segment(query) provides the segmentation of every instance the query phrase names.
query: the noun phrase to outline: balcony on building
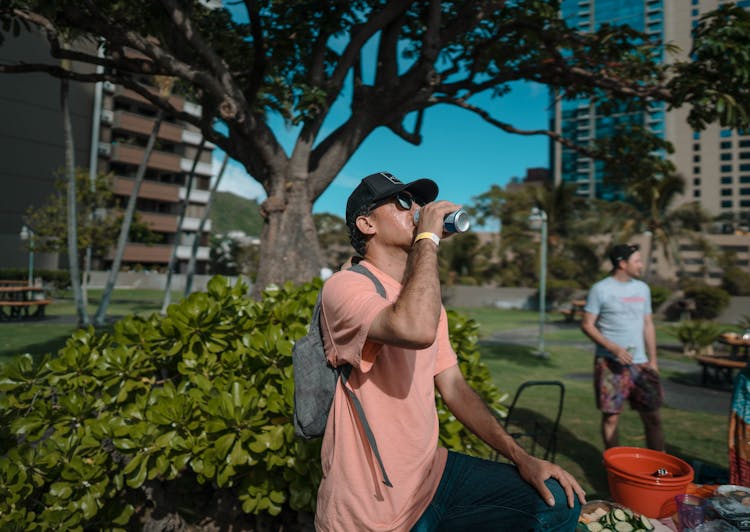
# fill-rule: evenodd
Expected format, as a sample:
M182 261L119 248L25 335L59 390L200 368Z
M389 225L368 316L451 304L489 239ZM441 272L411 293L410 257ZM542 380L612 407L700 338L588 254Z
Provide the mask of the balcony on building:
M134 113L122 110L118 110L113 113L112 122L112 129L134 133L148 137L151 134L154 124L155 119ZM174 143L181 143L183 140L183 128L177 125L162 121L158 134L159 139Z
M145 149L136 145L113 142L111 146L111 150L110 161L139 166L143 160L145 153ZM165 152L157 150L153 150L148 161L148 168L170 172L178 172L182 171L181 157L177 154Z
M141 198L172 203L178 203L183 197L180 193L181 189L180 185L162 183L146 180L144 180L141 185L138 197ZM136 179L116 176L113 185L113 192L117 195L126 196L130 196L132 192Z

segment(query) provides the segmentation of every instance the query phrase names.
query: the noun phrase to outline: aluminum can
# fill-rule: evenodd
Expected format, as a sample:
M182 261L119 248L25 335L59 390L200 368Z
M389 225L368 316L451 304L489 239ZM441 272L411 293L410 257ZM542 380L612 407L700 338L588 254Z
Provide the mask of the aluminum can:
M444 221L444 231L447 233L459 233L467 231L470 229L470 219L468 213L463 209L459 209L445 216ZM414 212L414 224L418 223L420 210Z

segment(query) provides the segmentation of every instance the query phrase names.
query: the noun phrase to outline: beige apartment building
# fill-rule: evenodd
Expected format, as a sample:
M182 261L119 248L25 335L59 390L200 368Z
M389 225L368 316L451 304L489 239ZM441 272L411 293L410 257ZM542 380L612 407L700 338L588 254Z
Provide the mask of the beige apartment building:
M710 227L706 239L715 246L716 252L729 251L735 253L738 265L750 273L750 131L733 131L714 124L699 132L692 130L686 120L689 109L667 110L663 104L655 103L640 115L640 122L653 132L672 143L676 152L668 155L686 181L685 194L676 204L695 201L720 221ZM602 23L627 24L646 34L655 41L677 44L681 51L677 57L664 56L664 61L685 60L690 51L692 41L691 33L702 15L731 0L562 0L562 16L581 31L591 31ZM558 145L553 145L551 164L554 182L575 182L581 195L615 200L619 191L604 184L602 170L591 160ZM581 143L609 133L616 120L597 115L597 108L586 99L559 103L555 106L553 118L557 131ZM679 251L685 273L688 277L704 279L713 284L718 283L721 275L715 260L707 256L692 242L682 241ZM667 279L675 278L675 265L669 263L660 251L652 257L651 268L654 274ZM730 2L750 10L750 0ZM650 235L643 235L639 239L646 243Z
M124 264L163 269L169 261L178 231L179 218L183 218L176 254L178 272L185 272L195 238L199 241L197 260L198 273L203 273L209 258L209 241L211 222L207 219L202 233L198 234L199 226L207 206L212 175L212 152L215 146L206 142L201 150L202 135L195 126L166 117L160 126L155 147L148 161L145 179L139 191L137 209L141 221L147 223L161 240L155 244L128 243L123 260ZM144 158L146 143L154 125L156 109L150 102L132 90L103 82L99 117L95 108L93 120L100 124L97 147L97 165L100 173L111 173L114 177L114 191L123 206L133 189L137 170ZM169 100L179 110L200 118L201 107L173 94ZM194 164L195 169L189 197L187 179ZM188 202L183 216L182 209L187 196ZM110 256L103 267L109 268Z
M0 197L0 243L4 251L0 256L0 268L24 268L29 257L20 236L26 210L40 205L53 193L55 175L64 165L62 118L59 101L59 81L43 74L4 75L0 84L0 177L4 192ZM71 82L71 104L77 167L112 174L118 208L124 208L132 190L137 169L144 157L145 146L154 124L157 109L137 93L110 83L86 84ZM123 269L147 269L163 271L168 264L177 236L178 223L188 191L187 180L203 137L195 126L166 117L160 128L155 148L150 158L136 204L139 219L149 225L158 240L153 244L128 243L123 260ZM211 221L207 219L202 233L198 234L199 224L206 210L212 174L212 144L206 143L198 159L176 251L178 273L185 270L195 239L199 242L196 265L197 273L205 273L208 262ZM55 62L48 56L46 42L40 35L26 33L17 38L9 36L0 49L4 61ZM37 269L65 268L64 256L36 253ZM201 107L176 95L170 98L177 109L198 117L201 113ZM95 267L105 269L111 265L112 254L102 259ZM86 66L74 65L77 69L86 70Z

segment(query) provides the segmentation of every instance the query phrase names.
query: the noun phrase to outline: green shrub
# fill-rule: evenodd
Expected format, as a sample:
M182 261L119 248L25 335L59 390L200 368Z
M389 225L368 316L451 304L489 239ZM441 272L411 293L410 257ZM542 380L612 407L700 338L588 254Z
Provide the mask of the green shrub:
M295 438L291 418L293 399L291 352L293 342L304 334L321 281L297 287L290 284L266 292L259 303L246 298L247 287L241 282L232 287L224 277L212 278L207 293L196 293L169 308L167 316L127 317L116 324L111 332L98 333L91 328L75 332L58 354L37 361L25 354L0 368L0 425L7 428L0 436L0 530L62 529L141 529L154 519L170 515L173 521L223 528L258 528L258 524L291 530L300 526L297 513L313 511L320 476L320 440L308 442ZM500 398L476 349L477 324L451 312L451 336L468 382L496 409ZM450 447L483 456L490 453L439 405L442 441Z
M691 312L692 319L703 319L710 320L716 318L728 305L730 301L730 295L723 289L703 284L691 284L685 290L685 298L692 299L695 303L695 310Z
M750 295L750 274L736 266L732 266L725 269L724 270L722 278L722 288L732 295L737 296L746 296Z
M687 320L675 325L666 327L666 332L675 337L682 343L685 354L692 356L699 354L707 354L712 351L711 347L723 330L722 326L713 322L696 320L696 321Z
M546 292L545 296L547 305L557 306L557 305L569 303L573 295L580 287L577 281L573 280L562 280L552 278L547 281L546 286ZM539 295L538 290L534 296L534 300L538 301Z
M651 302L652 312L656 312L661 306L670 296L673 292L669 289L661 285L650 285L651 297Z

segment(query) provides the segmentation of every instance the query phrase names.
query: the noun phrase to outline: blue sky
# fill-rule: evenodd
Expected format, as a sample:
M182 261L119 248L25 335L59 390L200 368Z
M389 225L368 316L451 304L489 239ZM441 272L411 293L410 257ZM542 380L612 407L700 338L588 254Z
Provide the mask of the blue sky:
M466 205L471 204L472 198L488 190L492 184L504 185L513 177L524 177L527 168L548 166L549 143L547 137L510 135L488 124L472 113L448 106L438 106L427 111L424 116L421 145L415 146L404 141L385 128L376 129L365 141L313 207L313 213L329 212L344 217L346 198L364 176L377 171L388 171L406 182L420 178L430 178L437 182L440 189L439 198ZM493 117L523 129L542 129L547 127L549 98L546 88L539 84L518 83L509 94L493 100L486 96L471 99L471 103L482 105ZM232 161L225 172L220 188L248 198L264 199L265 195L260 185L248 175L240 164ZM349 115L346 98L342 97L334 105L323 127L322 134L332 131ZM287 153L292 152L297 130L288 129L280 119L271 122L272 128ZM376 56L377 35L364 48L364 76L368 75L367 60ZM229 3L228 8L236 20L244 22L248 19L244 7ZM214 166L217 172L224 155L218 148L214 153ZM345 41L335 42L331 46L343 48Z
M549 146L547 138L542 136L522 136L508 134L490 125L471 113L453 107L440 106L427 110L423 125L423 143L417 146L407 143L385 128L379 128L370 135L314 206L313 212L329 212L343 217L347 196L365 175L378 171L389 171L404 181L427 177L436 181L440 189L439 197L466 205L471 204L472 198L488 190L492 184L504 185L513 177L523 177L529 167L547 167ZM549 102L546 88L540 85L517 84L509 94L493 100L488 98L478 99L475 103L485 103L495 117L524 129L547 128ZM246 173L241 165L232 161L224 175L220 189L250 198L264 198L262 188ZM273 122L273 128L288 154L294 141L296 130L287 129L280 120ZM346 109L334 108L327 131L346 115ZM223 153L218 149L214 153L215 167L219 166Z

